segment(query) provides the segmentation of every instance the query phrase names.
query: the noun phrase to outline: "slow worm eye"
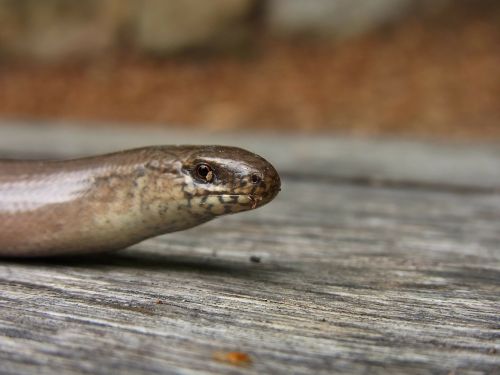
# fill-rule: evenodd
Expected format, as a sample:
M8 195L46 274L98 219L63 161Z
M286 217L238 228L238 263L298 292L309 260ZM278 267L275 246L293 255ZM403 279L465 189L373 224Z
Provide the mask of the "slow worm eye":
M209 165L205 164L198 164L196 167L195 172L196 170L196 175L201 179L207 182L208 182L212 181L213 177L213 173L212 169Z
M250 180L252 184L256 184L260 183L262 179L260 178L262 177L255 173L251 175Z

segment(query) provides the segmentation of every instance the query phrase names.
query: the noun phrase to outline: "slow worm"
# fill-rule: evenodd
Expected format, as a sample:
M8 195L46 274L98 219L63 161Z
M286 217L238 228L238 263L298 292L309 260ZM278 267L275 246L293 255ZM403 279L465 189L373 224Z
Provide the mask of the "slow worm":
M159 146L129 150L110 154L78 159L57 161L28 161L0 160L0 256L29 257L91 253L121 249L151 237L196 226L219 216L253 209L271 201L280 190L280 178L274 167L260 156L239 148L218 146Z

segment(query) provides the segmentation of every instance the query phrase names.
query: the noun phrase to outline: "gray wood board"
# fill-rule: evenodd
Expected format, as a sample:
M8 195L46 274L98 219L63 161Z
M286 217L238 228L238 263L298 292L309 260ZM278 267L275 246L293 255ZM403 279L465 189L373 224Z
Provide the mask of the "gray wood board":
M203 131L183 131L178 128L167 130L156 130L138 125L134 128L115 127L66 123L34 123L5 121L0 121L0 156L23 155L27 157L47 156L54 157L80 156L154 144L224 144L244 147L262 155L272 161L283 175L313 179L328 178L341 182L384 185L400 185L425 188L500 191L500 148L498 144L478 145L451 143L429 143L405 140L360 139L338 136L308 136L298 137L282 135L207 132Z
M105 373L289 373L302 374L339 372L346 373L497 373L500 368L500 257L500 196L492 194L460 194L286 181L283 193L274 203L253 212L223 218L194 229L149 240L126 251L91 258L61 259L54 261L0 261L0 365L2 373ZM244 369L212 360L215 351L236 351L248 352L254 362ZM260 264L248 261L251 255L261 257Z
M0 374L34 373L143 374L184 373L379 373L460 373L500 373L500 195L499 152L497 146L436 144L392 140L359 140L347 138L204 134L175 131L138 132L120 130L19 124L0 127L0 155L66 157L159 143L217 143L241 145L267 157L283 173L283 191L273 203L255 211L222 218L194 229L149 240L125 251L93 257L32 261L0 260ZM252 356L251 366L239 367L214 360L214 352L242 351ZM250 261L251 255L260 259L259 263Z

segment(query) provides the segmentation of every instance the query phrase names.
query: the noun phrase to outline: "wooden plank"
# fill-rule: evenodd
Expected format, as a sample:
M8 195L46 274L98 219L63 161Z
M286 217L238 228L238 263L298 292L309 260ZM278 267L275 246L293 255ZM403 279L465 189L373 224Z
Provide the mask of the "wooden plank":
M457 373L498 373L500 366L500 224L500 195L490 194L463 194L406 189L391 189L285 179L283 192L275 202L254 212L226 217L194 229L150 240L123 252L91 258L50 261L0 261L0 372L7 374L32 373L104 374L225 373L237 374L280 373L310 374L315 373ZM253 363L243 368L213 360L215 351L241 351L250 355ZM261 258L260 264L249 260L251 255Z
M495 192L500 183L498 146L434 145L414 142L359 140L344 138L301 138L187 133L178 131L140 132L117 130L18 124L0 127L0 155L49 156L79 155L156 143L223 143L240 145L259 152L277 164L284 177L283 193L270 205L251 213L226 217L194 229L150 240L123 252L90 258L29 261L0 260L0 373L12 374L27 373L154 373L332 373L496 373L500 368L500 248L500 195ZM241 368L214 360L214 352L241 351L250 354L253 363Z
M358 139L338 136L298 137L282 135L260 135L235 133L231 134L209 133L196 131L188 132L173 128L166 130L155 130L137 125L127 130L122 127L105 126L61 123L32 124L21 122L0 121L0 156L22 155L29 157L44 155L59 157L71 155L76 156L155 144L225 144L244 147L260 154L272 161L282 174L308 176L312 179L328 177L349 183L403 185L426 188L480 190L500 191L500 148L499 144L479 145L442 143L428 143L412 141L377 139Z

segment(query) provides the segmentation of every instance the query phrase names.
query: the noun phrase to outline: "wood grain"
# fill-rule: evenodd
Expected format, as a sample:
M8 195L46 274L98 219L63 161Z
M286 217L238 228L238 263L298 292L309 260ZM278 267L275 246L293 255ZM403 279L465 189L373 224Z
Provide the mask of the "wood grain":
M230 374L291 373L297 374L326 373L500 374L500 195L493 192L390 186L365 185L330 179L311 180L307 173L294 172L289 178L285 176L282 193L274 203L253 212L222 218L197 228L153 239L121 252L92 257L32 261L0 260L0 374L110 374L226 373ZM240 352L248 354L252 362L240 364L220 361L220 353ZM404 162L396 156L383 167ZM260 258L260 262L250 261L251 256Z
M339 136L306 136L300 137L280 134L222 133L201 131L187 132L175 127L162 130L152 130L137 124L135 129L105 126L101 124L47 123L6 122L0 120L0 156L39 157L58 157L79 156L158 144L217 144L237 146L251 150L271 160L281 173L319 178L333 178L340 182L361 181L377 184L401 182L406 185L447 187L451 186L470 187L499 192L500 184L500 144L432 143L409 140L374 139L361 139Z

